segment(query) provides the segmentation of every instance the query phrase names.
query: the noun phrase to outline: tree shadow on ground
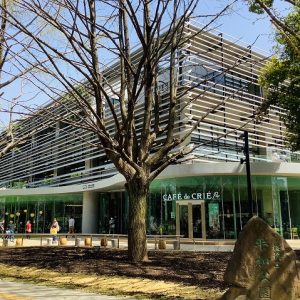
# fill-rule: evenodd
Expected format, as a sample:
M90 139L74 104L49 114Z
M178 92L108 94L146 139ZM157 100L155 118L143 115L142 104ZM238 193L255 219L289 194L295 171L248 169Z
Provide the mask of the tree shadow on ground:
M161 251L149 251L149 261L140 263L133 263L127 260L127 251L118 249L106 249L97 247L89 248L61 247L35 247L27 248L23 248L2 248L0 251L1 263L11 265L33 267L55 271L70 273L76 273L125 276L132 278L143 278L155 280L162 280L190 285L196 285L205 288L216 288L225 289L229 286L223 282L223 276L228 262L232 253L220 252L207 252Z

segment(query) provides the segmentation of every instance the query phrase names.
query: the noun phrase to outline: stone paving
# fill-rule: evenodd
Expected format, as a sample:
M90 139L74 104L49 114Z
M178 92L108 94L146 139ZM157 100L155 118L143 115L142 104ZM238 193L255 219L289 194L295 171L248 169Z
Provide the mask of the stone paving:
M0 300L28 300L32 299L37 300L51 300L55 299L66 300L70 300L74 299L79 300L130 300L135 298L123 297L117 296L119 297L112 296L102 295L91 293L87 293L76 290L43 286L32 284L17 282L12 282L0 279Z

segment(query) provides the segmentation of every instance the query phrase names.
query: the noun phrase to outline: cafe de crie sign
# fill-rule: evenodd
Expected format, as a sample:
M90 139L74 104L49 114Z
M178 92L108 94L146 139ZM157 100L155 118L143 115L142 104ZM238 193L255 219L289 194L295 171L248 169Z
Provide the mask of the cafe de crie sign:
M196 200L217 200L221 197L220 196L219 192L215 192L207 191L209 192L205 192L185 193L180 193L164 194L163 196L163 200L165 201L184 200L191 200L189 199Z

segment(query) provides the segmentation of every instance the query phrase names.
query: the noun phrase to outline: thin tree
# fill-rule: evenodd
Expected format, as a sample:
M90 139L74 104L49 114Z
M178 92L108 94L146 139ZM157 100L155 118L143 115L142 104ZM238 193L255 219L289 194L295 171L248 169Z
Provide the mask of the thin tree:
M31 113L30 109L23 100L21 101L22 91L16 95L12 95L8 93L9 87L16 82L22 85L26 78L37 68L40 63L35 60L30 54L33 47L33 40L25 35L21 31L10 26L7 20L8 18L8 13L16 14L13 1L11 0L1 0L0 9L0 104L1 122L4 129L1 135L0 144L0 158L24 142L32 136L33 132L28 132L22 135L18 134L16 119L25 114L27 115Z

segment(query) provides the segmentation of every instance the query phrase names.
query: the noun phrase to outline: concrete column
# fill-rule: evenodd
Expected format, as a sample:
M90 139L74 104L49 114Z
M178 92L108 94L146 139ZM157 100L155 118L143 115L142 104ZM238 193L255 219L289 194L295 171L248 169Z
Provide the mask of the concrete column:
M92 192L86 191L88 192L83 192L83 200L82 221L82 233L98 233L98 229L99 207L99 201L96 192Z

